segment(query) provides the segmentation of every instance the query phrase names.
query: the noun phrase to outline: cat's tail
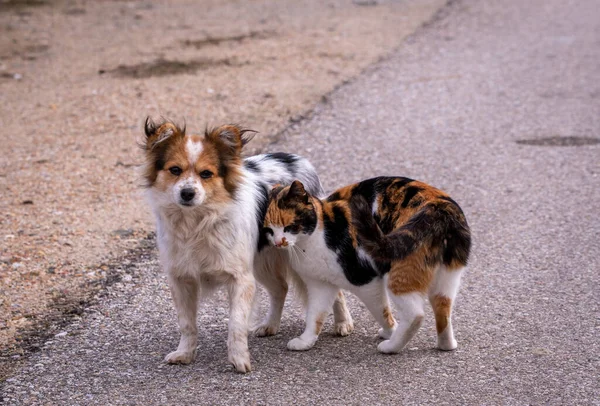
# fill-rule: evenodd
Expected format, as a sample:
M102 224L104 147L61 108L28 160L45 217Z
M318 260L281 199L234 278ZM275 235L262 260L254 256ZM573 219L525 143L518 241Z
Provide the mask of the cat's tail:
M382 231L374 217L370 206L364 197L356 196L351 200L353 219L353 224L356 230L360 243L367 253L376 260L385 261L399 260L406 257L424 245L435 248L434 252L441 254L441 260L444 264L453 268L465 266L469 256L471 244L471 236L469 227L462 211L456 202L449 198L441 198L426 204L410 217L406 223L386 235Z

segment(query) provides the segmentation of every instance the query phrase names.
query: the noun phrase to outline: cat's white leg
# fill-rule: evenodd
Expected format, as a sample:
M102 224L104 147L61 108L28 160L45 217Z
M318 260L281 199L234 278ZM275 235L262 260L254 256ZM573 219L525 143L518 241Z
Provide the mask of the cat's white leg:
M397 295L390 293L390 297L396 306L399 313L399 320L395 330L390 339L382 342L378 345L378 350L383 353L396 353L400 351L416 333L420 327L424 316L424 304L425 298L423 293L416 291L415 292L405 293Z
M335 334L342 336L346 336L350 334L354 329L353 320L351 315L347 307L345 299L343 292L339 290L334 302L333 306L334 324Z
M256 256L255 263L255 276L259 283L264 286L268 293L270 301L270 307L267 315L259 325L254 330L255 335L260 336L269 336L278 333L281 318L286 296L288 292L288 284L286 280L286 264L280 254L272 251L274 249L267 248L270 252L260 254Z
M365 305L381 327L378 332L378 334L381 338L388 339L390 338L395 329L396 323L391 309L389 305L388 297L385 288L385 284L383 279L377 279L369 284L357 288L353 291Z
M304 332L300 336L288 341L287 348L291 350L298 351L308 350L313 347L321 331L324 321L331 309L337 295L339 288L330 284L318 281L306 281L308 293L308 302L306 318L306 326Z
M454 337L451 317L452 309L459 286L462 272L461 269L450 270L444 266L440 266L436 273L434 280L429 291L429 298L436 320L436 328L438 336L437 345L439 349L446 351L450 351L457 348L457 343Z
M166 362L174 364L178 363L183 364L188 364L194 360L197 342L197 326L196 321L197 317L198 295L199 286L195 280L190 278L178 278L173 276L171 272L168 272L168 282L171 292L176 310L178 319L178 323L181 336L177 350L170 353L164 358Z

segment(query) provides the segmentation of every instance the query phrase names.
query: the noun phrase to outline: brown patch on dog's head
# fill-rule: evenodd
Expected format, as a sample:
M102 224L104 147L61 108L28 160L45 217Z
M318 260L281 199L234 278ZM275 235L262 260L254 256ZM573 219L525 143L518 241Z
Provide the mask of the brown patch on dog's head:
M219 176L223 178L224 188L232 195L237 187L241 173L242 160L241 155L242 148L253 138L256 132L252 130L242 128L236 125L224 125L217 128L205 131L205 140L208 145L209 143L216 153L219 161L219 166L218 170Z
M168 121L164 121L160 123L155 123L147 116L144 127L146 139L143 145L146 155L147 162L144 176L146 180L146 186L151 187L155 182L159 172L164 168L166 156L171 146L184 138L186 129L185 127L181 128L172 122Z

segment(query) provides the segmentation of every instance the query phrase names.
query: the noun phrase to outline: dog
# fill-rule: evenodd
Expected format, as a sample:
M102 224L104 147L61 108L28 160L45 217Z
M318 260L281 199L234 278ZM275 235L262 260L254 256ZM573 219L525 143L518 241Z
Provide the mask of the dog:
M256 334L262 336L275 334L278 330L289 281L297 283L301 294L306 291L285 257L273 252L262 229L270 188L276 184L286 185L299 178L314 195L323 195L322 186L314 168L307 160L296 155L282 153L264 154L241 159L242 148L253 138L255 132L236 125L225 125L205 131L203 136L186 134L186 130L169 121L156 123L147 117L145 124L145 149L146 161L144 173L147 189L147 199L156 218L159 259L165 271L177 313L181 336L177 349L165 357L165 362L187 364L194 360L197 342L197 307L199 302L220 286L225 286L229 297L228 359L237 371L244 373L251 371L250 357L247 342L249 317L255 292L255 277L266 289L270 298L270 310L264 321L256 328ZM352 319L346 307L344 295L340 292L334 305L335 331L341 335L349 334L353 328Z

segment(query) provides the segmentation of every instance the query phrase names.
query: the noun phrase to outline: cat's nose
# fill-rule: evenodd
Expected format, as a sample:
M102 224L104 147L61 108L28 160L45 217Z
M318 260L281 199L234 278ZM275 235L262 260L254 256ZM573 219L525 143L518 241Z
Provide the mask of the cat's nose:
M283 238L279 241L275 241L276 248L277 247L284 247L288 246L288 241L287 243L286 237L281 237Z

